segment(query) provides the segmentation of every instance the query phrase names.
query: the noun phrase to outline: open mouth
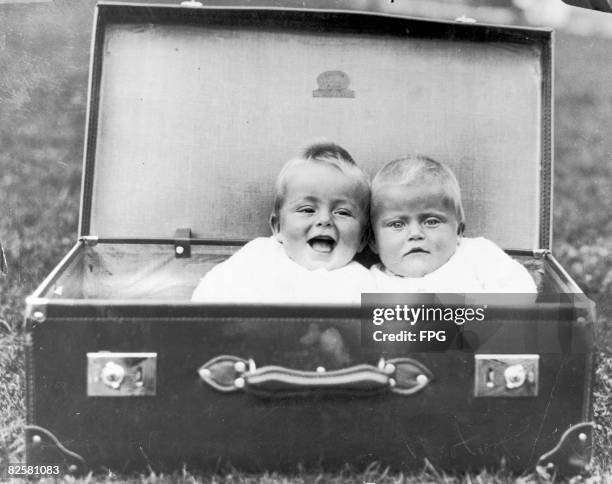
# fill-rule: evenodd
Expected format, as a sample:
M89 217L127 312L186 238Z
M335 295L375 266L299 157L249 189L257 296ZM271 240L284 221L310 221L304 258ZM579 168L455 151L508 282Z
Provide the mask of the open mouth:
M307 241L310 246L314 251L322 253L331 253L335 247L336 243L332 237L326 236L319 236L311 238Z

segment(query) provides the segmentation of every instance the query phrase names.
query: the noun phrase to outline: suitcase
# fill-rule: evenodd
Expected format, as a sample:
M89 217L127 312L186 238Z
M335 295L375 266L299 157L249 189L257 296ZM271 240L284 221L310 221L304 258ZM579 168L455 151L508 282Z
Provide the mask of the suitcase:
M593 306L551 254L552 140L552 31L399 17L377 13L262 7L202 7L193 2L179 6L99 3L95 13L79 233L75 246L27 300L27 463L34 465L59 463L71 472L197 469L215 472L230 466L244 471L361 468L376 462L400 471L421 469L426 458L437 468L461 471L503 467L519 472L537 466L549 473L576 473L589 464L592 441ZM459 177L467 216L467 235L483 235L495 241L528 268L538 283L537 301L515 305L502 301L489 306L486 323L455 328L452 346L364 345L362 335L368 317L360 307L336 305L213 305L188 301L200 277L251 238L266 235L275 175L303 142L321 135L345 146L370 174L387 162L409 153L423 153L448 163Z

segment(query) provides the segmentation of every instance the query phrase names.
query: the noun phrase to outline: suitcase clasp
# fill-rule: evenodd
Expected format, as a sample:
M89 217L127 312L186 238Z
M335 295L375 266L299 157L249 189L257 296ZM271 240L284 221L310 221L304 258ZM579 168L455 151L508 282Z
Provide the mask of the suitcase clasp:
M87 396L117 397L146 396L154 396L156 392L156 371L157 353L122 353L103 351L100 352L87 353Z
M479 354L475 356L475 374L474 397L534 397L538 395L539 355L533 354L502 354L498 355Z

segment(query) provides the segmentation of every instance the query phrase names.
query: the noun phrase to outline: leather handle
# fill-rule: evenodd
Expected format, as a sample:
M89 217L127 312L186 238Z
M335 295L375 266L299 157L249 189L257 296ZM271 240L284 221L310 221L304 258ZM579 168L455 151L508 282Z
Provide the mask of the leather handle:
M362 364L329 372L320 367L317 371L305 371L276 366L264 366L258 369L253 360L248 360L228 355L221 355L210 360L198 369L200 377L204 382L219 391L226 392L242 391L265 397L288 397L318 393L342 393L366 396L379 393L389 392L404 395L414 394L426 387L433 378L431 371L418 361L408 358L399 358L387 360L380 360L377 366Z

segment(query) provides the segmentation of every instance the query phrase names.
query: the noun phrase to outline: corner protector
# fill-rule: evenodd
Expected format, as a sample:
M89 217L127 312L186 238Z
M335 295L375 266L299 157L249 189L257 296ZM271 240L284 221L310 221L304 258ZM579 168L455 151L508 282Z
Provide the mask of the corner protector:
M557 445L552 449L541 456L536 465L536 469L537 473L548 478L555 476L563 476L567 477L576 475L588 470L590 465L592 453L592 434L595 427L594 422L585 422L573 425L563 433Z
M25 320L25 329L28 330L32 329L47 319L47 308L49 301L47 298L43 298L32 296L26 297Z
M48 430L42 427L35 425L25 425L26 460L29 465L54 463L66 465L66 473L77 476L86 474L89 470L89 466L83 457L76 453L68 449Z

